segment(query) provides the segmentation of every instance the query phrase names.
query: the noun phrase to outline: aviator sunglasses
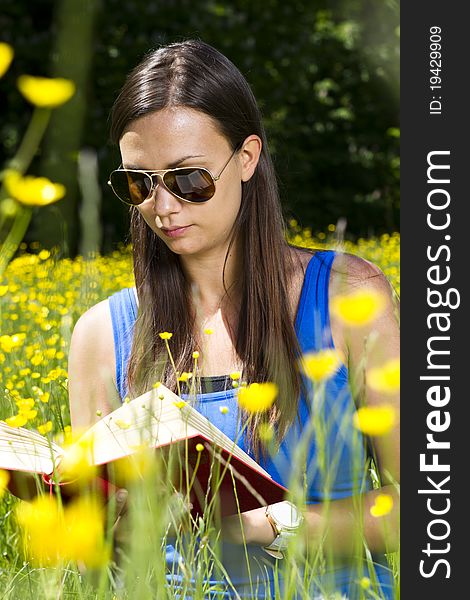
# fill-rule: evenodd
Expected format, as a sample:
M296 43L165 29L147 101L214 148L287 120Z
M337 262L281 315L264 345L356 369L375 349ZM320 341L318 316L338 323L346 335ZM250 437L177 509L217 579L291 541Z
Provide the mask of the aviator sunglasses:
M215 193L215 182L218 181L230 161L242 144L240 143L235 149L216 177L206 167L185 167L154 171L120 168L113 171L110 175L108 183L117 197L123 202L132 206L137 206L150 197L156 188L160 179L164 187L171 193L179 199L191 203L202 203L208 201Z

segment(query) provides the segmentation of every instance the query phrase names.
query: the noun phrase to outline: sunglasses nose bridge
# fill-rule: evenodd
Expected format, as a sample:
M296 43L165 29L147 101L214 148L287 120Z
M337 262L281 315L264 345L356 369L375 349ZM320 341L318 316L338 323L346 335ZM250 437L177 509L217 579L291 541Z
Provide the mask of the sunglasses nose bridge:
M149 198L153 197L154 202L156 199L156 193L159 186L159 185L163 184L163 178L161 174L159 173L153 172L155 173L150 174L151 180L151 187L149 193ZM160 181L161 178L161 183Z

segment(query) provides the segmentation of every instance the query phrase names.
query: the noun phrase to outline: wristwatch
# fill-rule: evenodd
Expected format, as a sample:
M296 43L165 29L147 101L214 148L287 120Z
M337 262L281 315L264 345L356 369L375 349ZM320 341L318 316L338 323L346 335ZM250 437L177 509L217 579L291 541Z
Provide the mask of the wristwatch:
M273 542L268 546L262 547L266 552L275 558L281 559L285 556L283 552L287 547L290 539L295 536L304 518L299 510L295 505L288 501L284 501L266 506L266 516L273 529L276 536Z

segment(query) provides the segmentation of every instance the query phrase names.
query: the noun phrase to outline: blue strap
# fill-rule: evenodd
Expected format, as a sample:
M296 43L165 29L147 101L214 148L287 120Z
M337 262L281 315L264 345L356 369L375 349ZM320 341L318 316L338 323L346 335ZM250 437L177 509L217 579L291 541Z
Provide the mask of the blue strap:
M330 274L335 255L335 251L317 251L308 264L303 285L296 321L296 330L302 352L317 351L325 347L329 348L333 347L329 313L329 302L328 295Z
M109 302L113 328L115 354L116 362L116 383L122 400L128 395L127 376L127 364L129 359L132 343L134 324L137 317L138 310L133 288L125 288L109 297Z

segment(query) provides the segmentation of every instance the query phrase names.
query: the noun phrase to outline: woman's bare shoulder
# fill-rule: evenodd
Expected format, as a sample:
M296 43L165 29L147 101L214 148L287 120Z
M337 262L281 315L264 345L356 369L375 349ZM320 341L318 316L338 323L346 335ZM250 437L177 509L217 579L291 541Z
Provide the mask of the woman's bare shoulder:
M105 299L90 308L80 316L76 323L72 334L71 345L71 353L74 349L81 354L83 359L90 360L96 360L112 369L115 363L114 354L114 342L113 329L108 299Z
M364 288L368 288L385 294L386 296L393 295L393 290L388 280L380 268L375 264L359 256L344 252L337 252L334 259L330 277L330 297L350 293L359 287Z
M108 300L103 300L84 312L77 321L73 330L70 344L68 362L70 406L72 414L72 419L75 424L85 425L90 423L97 407L104 413L109 411L116 397L114 338Z

